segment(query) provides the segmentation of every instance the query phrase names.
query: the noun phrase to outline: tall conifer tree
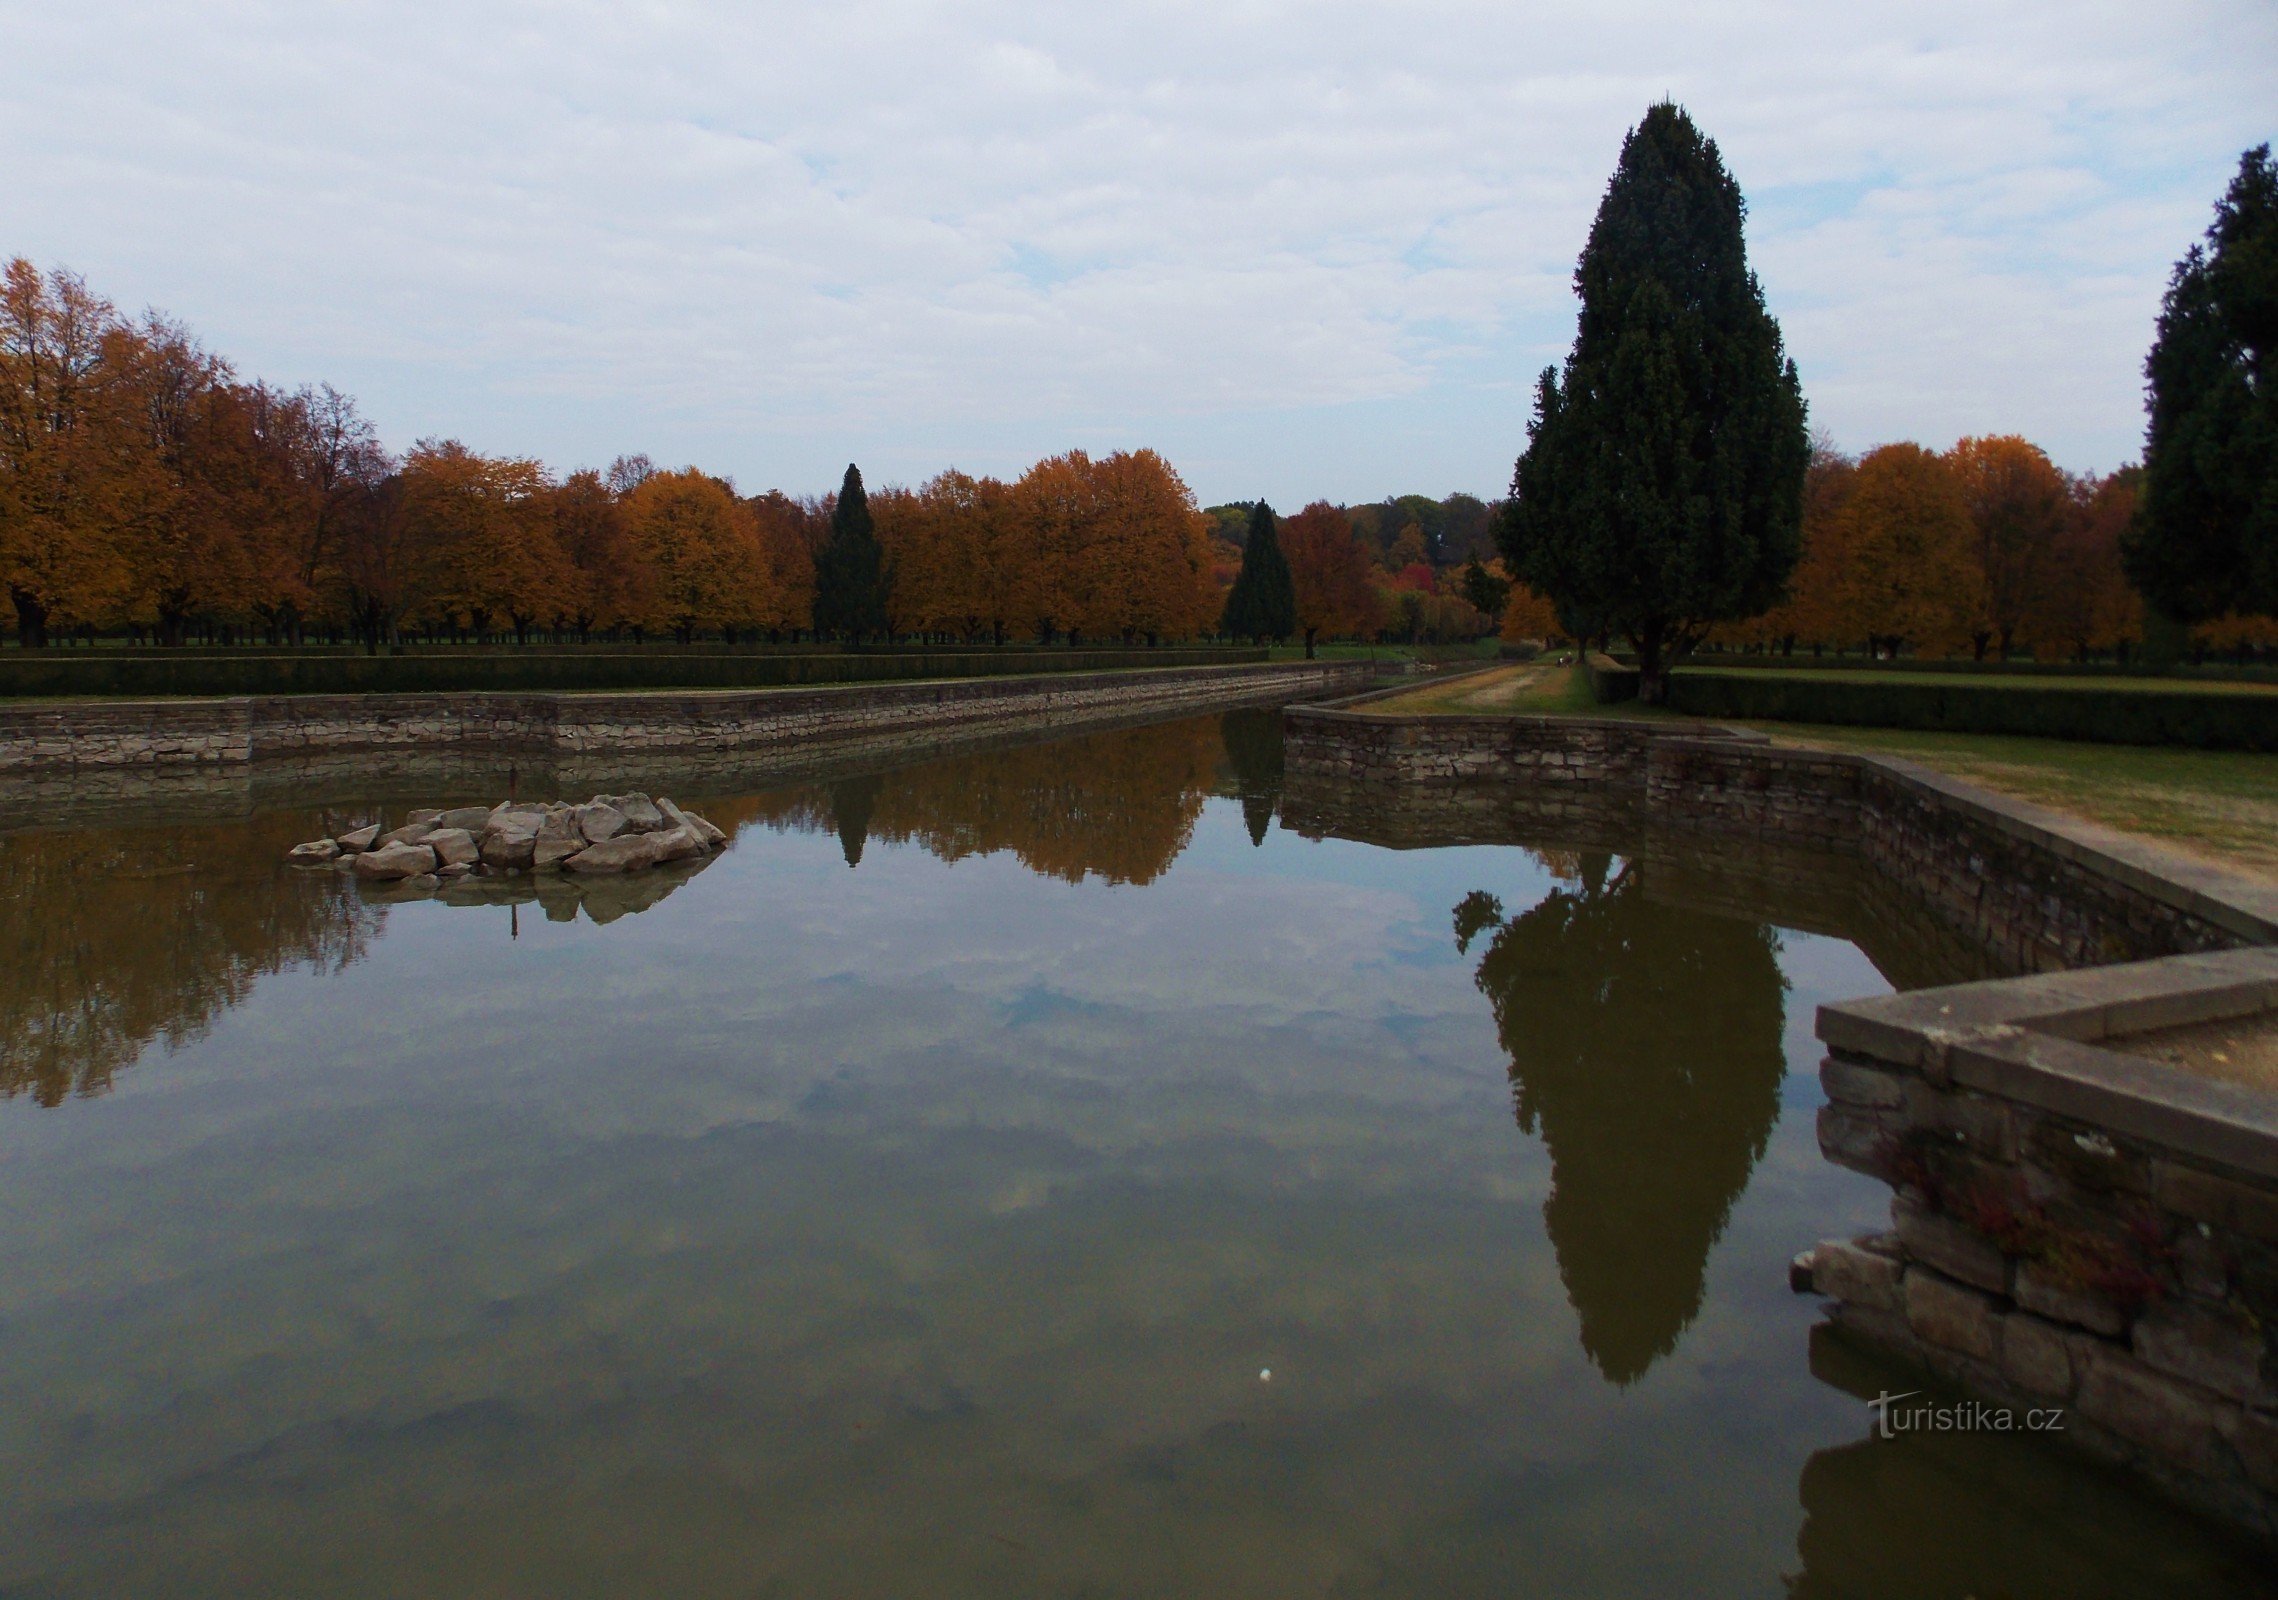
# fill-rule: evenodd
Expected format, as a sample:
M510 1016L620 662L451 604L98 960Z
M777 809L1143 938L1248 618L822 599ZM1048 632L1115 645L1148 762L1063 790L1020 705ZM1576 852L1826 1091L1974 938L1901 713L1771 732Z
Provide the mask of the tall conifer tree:
M1220 630L1231 635L1279 641L1288 637L1296 628L1296 605L1293 579L1278 539L1276 518L1269 504L1262 500L1252 508L1242 563L1227 599Z
M1744 254L1742 196L1716 149L1675 104L1661 103L1628 135L1575 273L1580 328L1563 374L1546 369L1499 537L1512 575L1571 615L1594 618L1628 638L1640 655L1641 698L1657 702L1665 696L1666 672L1717 623L1757 615L1777 601L1800 555L1800 495L1809 449L1799 380Z
M2123 551L2129 579L2156 608L2180 623L2203 621L2233 611L2278 615L2278 167L2265 144L2245 153L2202 247L2194 245L2173 274L2147 364L2148 410L2143 499Z
M813 619L818 635L843 634L857 643L866 635L887 633L886 578L862 479L857 466L849 464L833 513L829 538L816 556Z

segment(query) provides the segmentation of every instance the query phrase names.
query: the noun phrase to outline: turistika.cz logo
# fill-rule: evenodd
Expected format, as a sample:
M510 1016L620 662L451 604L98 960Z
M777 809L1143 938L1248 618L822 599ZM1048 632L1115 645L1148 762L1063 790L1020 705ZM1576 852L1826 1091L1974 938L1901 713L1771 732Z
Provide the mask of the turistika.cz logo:
M1929 1401L1910 1406L1903 1403L1921 1396L1922 1391L1910 1391L1898 1394L1882 1393L1865 1403L1877 1414L1876 1433L1885 1440L1907 1433L1989 1432L1994 1433L2047 1433L2064 1431L2064 1408L2037 1408L2021 1411L1970 1400L1945 1402Z

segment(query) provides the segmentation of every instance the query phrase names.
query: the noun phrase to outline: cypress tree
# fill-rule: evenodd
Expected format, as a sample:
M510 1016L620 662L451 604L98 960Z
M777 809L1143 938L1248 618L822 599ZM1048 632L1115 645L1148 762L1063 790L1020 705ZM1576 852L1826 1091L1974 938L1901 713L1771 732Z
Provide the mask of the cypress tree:
M1261 499L1251 511L1241 567L1226 600L1220 631L1235 636L1282 641L1296 629L1296 609L1293 579L1278 539L1276 518L1269 504Z
M2129 579L2165 617L2186 625L2235 611L2278 615L2278 370L2272 363L2278 340L2278 171L2267 144L2246 152L2201 246L2194 245L2173 272L2146 365L2148 410L2143 498L2122 550Z
M1800 556L1800 499L1809 449L1799 380L1744 254L1744 199L1717 152L1680 108L1667 102L1652 107L1627 137L1575 273L1580 312L1577 338L1563 370L1540 375L1536 409L1498 536L1512 575L1571 615L1626 635L1640 656L1640 698L1657 703L1665 697L1666 674L1716 623L1758 615L1777 601Z
M887 633L886 586L881 554L858 467L849 465L833 512L830 535L816 559L816 589L812 616L817 635L843 634L858 644L865 635Z

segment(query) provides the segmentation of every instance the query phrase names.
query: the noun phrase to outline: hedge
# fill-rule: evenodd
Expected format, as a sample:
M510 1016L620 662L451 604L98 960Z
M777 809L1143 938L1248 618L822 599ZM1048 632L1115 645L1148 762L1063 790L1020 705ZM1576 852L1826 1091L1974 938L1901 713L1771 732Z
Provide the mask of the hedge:
M2081 687L2012 682L1869 681L1690 667L1670 675L1668 705L1685 714L1709 718L1853 725L1927 731L1996 734L2139 745L2179 745L2213 749L2278 751L2278 693L2153 688Z
M2212 661L2151 666L2140 661L2046 662L2028 659L1888 658L1830 654L1816 657L1806 651L1791 655L1721 651L1696 653L1689 660L1695 670L1718 671L1827 672L1958 675L1968 677L2075 678L2262 683L2278 684L2278 664ZM1634 665L1634 653L1625 649L1613 651L1615 658Z
M171 657L122 656L54 650L0 656L0 697L99 696L145 697L484 691L552 691L763 687L1261 662L1268 652L1253 648L1086 648L1045 650L818 652L757 654L532 650L366 656L284 651L216 656L190 650Z
M1584 664L1593 703L1612 704L1636 700L1639 694L1641 672L1636 666L1624 663L1602 652L1591 652L1585 656Z

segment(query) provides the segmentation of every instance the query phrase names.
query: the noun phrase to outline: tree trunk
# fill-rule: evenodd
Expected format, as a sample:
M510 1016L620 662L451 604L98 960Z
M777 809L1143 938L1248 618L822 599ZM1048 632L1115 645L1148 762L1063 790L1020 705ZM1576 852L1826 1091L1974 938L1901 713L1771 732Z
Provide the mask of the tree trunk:
M1309 627L1304 630L1304 658L1308 660L1315 660L1315 640L1317 629Z
M16 610L20 643L24 649L42 649L48 645L47 621L49 609L33 595L25 590L11 586L11 596Z
M1663 633L1658 624L1650 624L1630 636L1639 656L1639 702L1657 707L1666 703L1667 679Z

